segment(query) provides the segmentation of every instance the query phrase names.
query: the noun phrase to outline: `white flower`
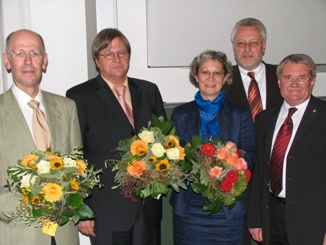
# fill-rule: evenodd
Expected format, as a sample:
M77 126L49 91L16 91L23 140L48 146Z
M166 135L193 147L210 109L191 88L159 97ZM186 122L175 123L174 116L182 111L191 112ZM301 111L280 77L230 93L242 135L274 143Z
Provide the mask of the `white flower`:
M143 140L148 143L154 143L155 139L154 138L154 132L149 131L145 130L143 131L139 134L138 135L141 140Z
M21 188L29 188L30 186L31 174L27 174L25 175L24 175L21 181Z
M37 173L40 174L46 174L50 173L50 163L49 161L41 160L37 165Z
M30 182L32 186L35 186L36 182L39 177L35 175L31 178Z
M171 160L179 160L180 156L180 150L177 148L170 148L172 149L168 149L167 152L167 157Z
M166 151L163 146L159 143L154 143L151 148L151 150L154 156L158 158L162 156L163 156L163 155Z
M76 166L76 162L75 160L68 157L64 157L63 162L64 162L64 166L65 168L70 167L78 167Z

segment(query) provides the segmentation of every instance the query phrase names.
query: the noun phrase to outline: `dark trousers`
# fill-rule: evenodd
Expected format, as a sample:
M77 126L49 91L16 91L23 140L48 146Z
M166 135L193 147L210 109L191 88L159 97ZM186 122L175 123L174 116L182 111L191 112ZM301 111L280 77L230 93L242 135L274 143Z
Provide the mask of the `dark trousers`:
M278 200L271 195L270 200L270 245L289 245L288 241L286 227L286 203L284 203L279 200Z

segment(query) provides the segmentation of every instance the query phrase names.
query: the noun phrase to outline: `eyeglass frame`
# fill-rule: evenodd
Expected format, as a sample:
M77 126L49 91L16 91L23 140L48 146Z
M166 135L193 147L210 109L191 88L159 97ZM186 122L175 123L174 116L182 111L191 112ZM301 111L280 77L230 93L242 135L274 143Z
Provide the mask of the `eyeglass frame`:
M210 75L213 74L214 79L220 78L227 73L223 72L219 72L221 71L216 72L218 71L211 72L207 70L198 70L198 72L197 73L202 75L203 76L208 77L212 76Z
M255 48L259 47L260 43L261 45L263 41L261 40L252 40L248 42L240 40L240 41L233 42L234 45L238 48L243 48L247 47L248 44L250 48Z
M103 56L106 60L113 60L116 56L116 55L120 58L124 58L129 56L129 52L126 50L121 50L119 51L115 53L116 52L111 52L103 54L98 53L99 56ZM108 56L112 56L111 58Z
M28 53L28 55L29 55L31 59L35 59L43 57L43 55L46 53L35 51L29 51L27 52L23 50L18 50L14 51L10 51L5 53L8 55L10 55L15 58L21 59L25 59Z
M300 84L304 84L310 80L311 78L312 80L312 76L305 75L301 75L295 78L293 77L295 76L289 75L283 75L279 77L280 81L286 84L291 84L294 80ZM284 81L284 79L289 79L286 81ZM301 81L298 80L301 79Z

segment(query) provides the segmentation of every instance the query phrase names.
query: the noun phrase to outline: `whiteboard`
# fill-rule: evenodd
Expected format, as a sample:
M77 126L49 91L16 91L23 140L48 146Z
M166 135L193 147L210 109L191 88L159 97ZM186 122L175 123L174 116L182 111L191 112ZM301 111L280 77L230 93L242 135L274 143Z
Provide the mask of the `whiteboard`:
M316 64L326 64L326 0L204 0L147 0L146 4L147 24L147 67L188 67L194 57L203 51L209 49L219 50L226 53L229 59L235 64L230 36L231 31L237 21L247 17L253 17L262 21L267 29L267 46L264 58L265 63L277 64L286 56L292 53L304 53L310 55L314 60Z

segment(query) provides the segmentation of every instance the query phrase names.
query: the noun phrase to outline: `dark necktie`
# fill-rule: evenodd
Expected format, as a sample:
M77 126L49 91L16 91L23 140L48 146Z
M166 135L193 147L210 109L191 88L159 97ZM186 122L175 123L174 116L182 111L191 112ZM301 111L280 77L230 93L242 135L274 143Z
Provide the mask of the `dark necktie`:
M115 86L114 88L116 91L118 95L118 99L120 104L124 111L131 124L133 127L134 129L134 120L132 111L128 104L126 102L124 97L125 93L125 86L123 85L119 86Z
M251 79L248 92L248 100L250 107L253 121L255 122L256 115L262 111L263 109L262 102L260 94L258 85L256 80L255 79L255 73L253 72L248 72L247 74Z
M37 149L39 150L46 151L51 145L51 136L48 124L46 119L43 113L39 108L39 102L35 100L28 101L28 105L33 109L32 120L32 128L36 145Z
M289 113L281 127L278 132L273 148L270 163L270 175L271 189L274 195L274 196L278 196L282 189L282 179L283 165L285 153L292 134L293 125L292 118L291 118L297 109L295 108L289 108Z

